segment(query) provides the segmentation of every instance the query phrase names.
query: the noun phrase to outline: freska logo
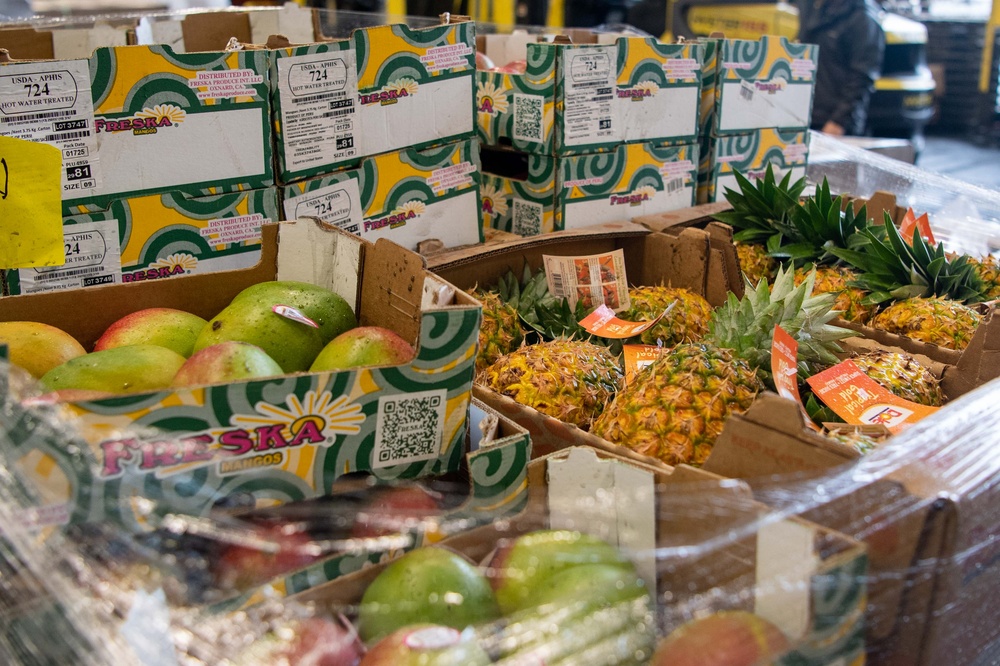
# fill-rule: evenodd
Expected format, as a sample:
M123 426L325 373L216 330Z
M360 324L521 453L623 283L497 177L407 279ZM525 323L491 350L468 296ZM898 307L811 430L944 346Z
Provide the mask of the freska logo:
M359 94L360 104L365 105L369 105L378 104L383 106L395 104L401 99L409 97L415 94L418 89L418 84L413 79L406 78L388 83L382 90L373 93Z
M631 88L623 87L617 88L616 95L619 99L630 99L631 101L640 102L645 98L654 96L660 87L654 82L641 82Z
M754 83L755 88L760 91L766 92L769 94L774 94L779 91L785 89L785 80L777 80L772 82L762 82L758 81Z
M636 206L640 205L644 202L651 200L656 191L651 186L643 186L628 194L622 195L611 195L610 200L610 205L623 205Z
M158 260L145 269L122 274L122 282L124 283L154 280L192 273L198 266L198 258L186 253L174 253L167 257Z
M187 113L181 108L168 104L163 104L150 108L146 108L129 118L114 120L109 120L102 118L95 118L95 133L131 131L136 135L156 134L159 128L178 126L183 121Z
M424 212L426 208L423 202L416 200L411 200L401 205L395 209L389 214L381 218L368 219L363 222L364 231L367 232L386 228L393 229L405 226L409 221L417 218Z

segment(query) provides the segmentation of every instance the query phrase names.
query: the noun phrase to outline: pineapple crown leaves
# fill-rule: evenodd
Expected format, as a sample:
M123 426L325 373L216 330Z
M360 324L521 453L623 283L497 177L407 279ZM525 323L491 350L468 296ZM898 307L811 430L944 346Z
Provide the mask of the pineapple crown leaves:
M905 240L886 212L883 226L864 229L850 248L830 249L831 253L856 268L860 275L850 284L872 292L863 300L864 304L876 304L895 299L937 296L967 303L976 303L986 300L984 286L968 256L964 255L949 260L942 245L932 246L914 229L910 245Z
M862 206L856 211L852 205L845 206L842 196L832 197L828 181L825 177L816 193L796 206L791 213L791 221L795 231L793 242L780 247L769 248L771 255L783 260L790 259L797 266L810 263L824 265L839 263L841 259L830 251L835 248L849 248L861 242L855 236L874 225L867 212L867 206Z
M815 270L797 287L794 283L794 274L792 270L779 269L773 285L769 287L764 281L754 287L747 279L744 298L740 299L730 293L725 305L715 311L710 324L710 337L717 345L732 349L754 367L761 379L773 388L773 381L770 375L771 350L774 328L779 325L799 342L800 372L809 373L815 366L836 364L838 360L836 354L842 351L837 341L855 335L853 331L828 324L839 313L833 309L836 296L832 293L812 295L815 278Z
M741 242L768 244L769 248L780 246L782 237L795 234L790 219L792 212L798 205L798 200L806 186L805 177L791 183L791 172L787 173L779 183L776 179L772 167L769 163L764 177L755 184L738 171L733 171L740 190L725 189L724 196L734 210L712 216L717 220L734 227L734 240Z

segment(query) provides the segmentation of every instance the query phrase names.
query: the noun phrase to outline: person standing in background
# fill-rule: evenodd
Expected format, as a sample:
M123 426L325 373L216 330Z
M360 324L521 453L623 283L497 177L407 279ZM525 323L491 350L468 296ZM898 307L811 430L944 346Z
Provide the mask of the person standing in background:
M812 128L832 135L859 135L864 134L869 103L882 66L885 46L885 37L878 18L880 9L874 0L799 0L799 41L820 46L812 115Z

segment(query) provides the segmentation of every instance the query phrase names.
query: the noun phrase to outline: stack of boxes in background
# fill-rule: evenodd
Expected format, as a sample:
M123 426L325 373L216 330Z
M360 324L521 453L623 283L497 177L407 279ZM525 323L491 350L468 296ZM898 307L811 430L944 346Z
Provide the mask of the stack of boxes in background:
M570 229L688 207L694 203L698 158L697 138L702 46L695 44L663 44L654 39L584 32L546 42L526 33L480 36L477 49L501 68L477 71L477 128L482 147L483 172L483 226L527 236L558 230Z
M779 179L791 171L793 180L805 176L808 153L809 128L819 48L814 45L793 43L783 37L765 36L757 40L731 40L715 37L699 40L705 49L701 111L701 156L697 202L704 203L724 200L725 188L739 190L734 171L738 170L749 178L761 177L770 163Z

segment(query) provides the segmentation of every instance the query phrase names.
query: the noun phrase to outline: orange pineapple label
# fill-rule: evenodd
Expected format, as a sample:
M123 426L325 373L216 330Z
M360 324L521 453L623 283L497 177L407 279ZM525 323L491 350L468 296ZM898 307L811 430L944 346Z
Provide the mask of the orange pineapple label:
M544 264L549 291L557 298L566 298L573 309L580 301L588 310L604 304L614 312L621 312L630 306L623 250L618 250L596 255L568 257L561 256L543 255Z
M627 339L638 335L654 326L673 306L672 304L653 320L641 322L626 321L616 317L614 311L606 305L601 305L583 319L579 323L585 330L594 335L605 338L620 339Z
M916 422L936 412L938 408L925 406L897 397L868 376L852 361L848 360L815 375L807 380L819 398L848 423L856 425L883 425L895 434Z
M904 241L909 244L912 244L913 232L915 228L919 235L931 245L936 245L936 241L929 222L928 214L924 213L917 218L912 208L908 208L900 225L900 233Z
M625 375L625 385L630 384L638 374L639 372L659 358L662 350L659 346L649 345L623 345L623 351Z
M805 417L805 421L813 430L821 430L810 418L799 393L797 381L797 341L780 326L775 326L772 341L771 371L776 390L781 396L796 402Z

